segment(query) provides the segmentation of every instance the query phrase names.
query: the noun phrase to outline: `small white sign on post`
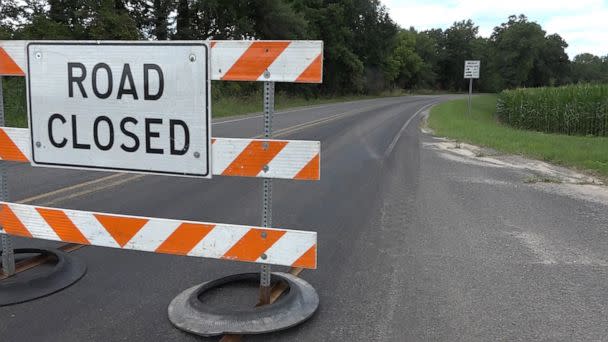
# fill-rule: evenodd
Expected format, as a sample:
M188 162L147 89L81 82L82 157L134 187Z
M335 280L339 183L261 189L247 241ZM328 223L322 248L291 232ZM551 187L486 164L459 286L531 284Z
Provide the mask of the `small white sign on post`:
M32 144L32 165L188 176L209 178L211 174L210 155L210 48L207 42L108 42L31 42L26 45L28 106Z
M467 60L465 61L464 70L464 78L467 79L479 79L480 77L480 61L478 60Z

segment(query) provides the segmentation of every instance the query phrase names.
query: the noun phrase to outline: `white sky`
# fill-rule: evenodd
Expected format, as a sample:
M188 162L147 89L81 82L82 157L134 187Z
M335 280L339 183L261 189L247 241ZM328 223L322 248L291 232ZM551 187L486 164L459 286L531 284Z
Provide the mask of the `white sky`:
M557 33L563 37L569 45L567 52L572 57L579 53L588 52L601 56L608 55L608 0L458 0L381 0L388 7L392 18L401 26L405 28L412 26L419 30L434 28L447 28L455 21L466 19L471 19L479 26L481 35L488 38L494 27L506 22L509 15L514 14L524 14L528 16L529 20L538 22L548 34Z

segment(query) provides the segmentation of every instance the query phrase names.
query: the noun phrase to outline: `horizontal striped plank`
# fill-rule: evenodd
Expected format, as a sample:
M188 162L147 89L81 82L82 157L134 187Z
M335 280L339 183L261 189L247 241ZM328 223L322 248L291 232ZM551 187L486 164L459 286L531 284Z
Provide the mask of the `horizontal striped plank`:
M212 138L212 175L247 177L256 177L301 180L320 180L320 142L315 141L257 139L220 138ZM23 162L30 162L31 158L30 130L21 128L0 127L0 160Z
M0 225L5 233L9 235L98 246L168 254L277 265L315 269L317 265L317 232L258 227L131 216L42 207L4 202L0 202Z
M323 41L262 41L240 40L227 40L225 41L211 41L211 70L212 80L237 81L261 81L311 83L321 83L323 66ZM28 41L0 41L0 76L25 76L26 67L25 46Z

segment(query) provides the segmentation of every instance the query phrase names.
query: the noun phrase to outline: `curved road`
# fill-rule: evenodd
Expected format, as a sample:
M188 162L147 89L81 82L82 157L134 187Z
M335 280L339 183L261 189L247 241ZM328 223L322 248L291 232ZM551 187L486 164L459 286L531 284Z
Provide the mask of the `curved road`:
M321 182L274 181L273 226L317 231L319 240L319 269L301 273L319 292L322 306L309 322L284 332L247 338L252 341L374 341L605 340L608 335L608 212L605 204L550 191L541 185L525 183L530 172L515 168L491 166L450 157L428 146L437 141L418 129L423 108L449 98L421 96L370 100L326 105L277 113L273 125L281 138L318 140L322 141ZM181 291L197 283L237 272L259 270L257 265L90 247L72 253L85 260L89 271L83 279L62 292L28 303L0 308L0 335L3 341L193 341L202 340L175 329L167 319L167 305ZM241 224L260 224L261 179L217 177L211 181L153 176L121 175L48 169L33 169L26 165L10 165L11 198L37 204L96 211ZM213 136L252 137L261 133L262 118L253 116L214 122ZM17 240L17 245L51 245L42 241ZM237 298L253 305L256 298Z

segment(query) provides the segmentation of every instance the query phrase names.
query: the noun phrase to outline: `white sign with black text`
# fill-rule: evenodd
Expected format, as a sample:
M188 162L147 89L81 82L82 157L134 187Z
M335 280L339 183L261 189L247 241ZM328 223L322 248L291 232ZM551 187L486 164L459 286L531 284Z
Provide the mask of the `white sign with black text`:
M31 42L26 45L27 69L28 108L32 143L32 165L46 166L204 177L211 177L210 152L210 49L207 42L102 42Z
M479 79L480 77L480 61L478 60L467 60L466 62L465 60L464 71L464 78L467 79Z

